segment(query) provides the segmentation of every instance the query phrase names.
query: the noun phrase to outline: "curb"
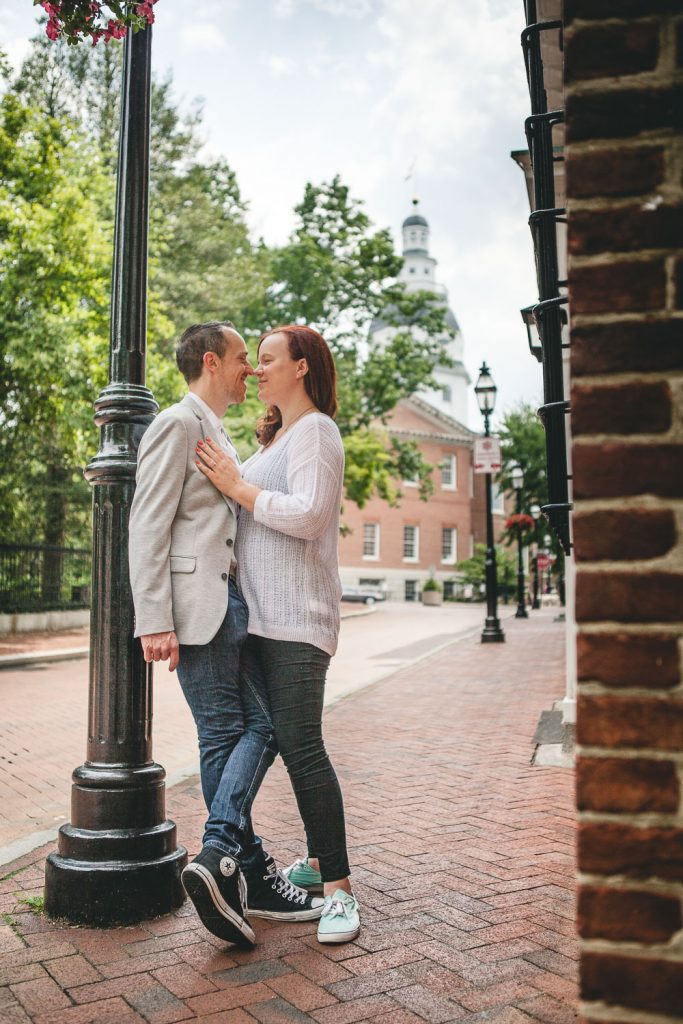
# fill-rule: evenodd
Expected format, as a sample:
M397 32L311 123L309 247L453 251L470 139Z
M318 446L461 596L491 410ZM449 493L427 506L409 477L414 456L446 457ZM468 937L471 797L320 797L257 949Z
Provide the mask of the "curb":
M89 656L89 647L73 648L40 651L38 650L21 652L14 654L0 655L0 671L6 668L24 667L39 663L79 659ZM342 614L340 619L344 620L374 614L377 609L373 607Z
M89 647L74 648L40 651L23 652L15 654L0 655L0 669L25 666L40 663L79 659L89 656Z

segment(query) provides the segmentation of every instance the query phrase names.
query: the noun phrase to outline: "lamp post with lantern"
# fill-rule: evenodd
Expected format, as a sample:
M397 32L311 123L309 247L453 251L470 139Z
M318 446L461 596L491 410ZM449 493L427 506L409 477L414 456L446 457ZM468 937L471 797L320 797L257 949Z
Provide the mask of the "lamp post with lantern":
M517 532L518 561L517 576L517 602L516 618L528 618L525 599L525 579L523 562L522 539L522 528L520 520L522 509L522 490L524 483L524 474L522 469L519 465L515 465L511 472L512 486L516 494Z
M494 539L492 505L492 472L486 472L486 532L487 536L486 549L485 570L487 609L487 616L481 638L481 643L498 643L505 642L505 635L497 615L497 569ZM485 437L490 437L490 417L494 411L497 389L485 361L480 368L479 377L474 389L480 411L484 417Z

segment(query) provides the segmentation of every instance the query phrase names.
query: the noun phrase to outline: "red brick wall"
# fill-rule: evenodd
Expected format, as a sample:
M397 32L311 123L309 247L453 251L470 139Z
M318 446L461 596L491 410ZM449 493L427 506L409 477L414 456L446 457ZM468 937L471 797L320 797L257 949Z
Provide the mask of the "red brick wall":
M358 566L368 570L365 575L371 577L381 568L423 570L433 567L440 573L450 574L454 567L441 564L441 527L455 527L457 531L457 561L469 557L471 525L470 468L471 451L467 448L445 443L421 442L420 447L424 458L436 467L433 475L435 490L427 502L420 501L417 487L404 486L400 507L392 508L384 501L374 497L362 510L348 500L344 503L343 521L351 530L350 534L340 539L339 557L341 566ZM362 559L364 522L380 522L380 561L373 561ZM419 562L403 562L403 525L418 525L420 529ZM455 453L457 460L457 487L455 491L442 489L439 464L446 452Z
M683 258L680 247L683 237L683 3L678 0L565 0L565 55L570 269L573 461L575 502L574 531L577 568L578 698L579 919L583 1021L683 1021L683 947L673 939L683 926L683 693L680 654L683 629L683 414Z

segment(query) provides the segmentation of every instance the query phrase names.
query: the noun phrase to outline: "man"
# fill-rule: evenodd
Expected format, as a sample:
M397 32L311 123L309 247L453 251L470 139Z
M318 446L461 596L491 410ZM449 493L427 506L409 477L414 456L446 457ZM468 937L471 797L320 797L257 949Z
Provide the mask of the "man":
M135 635L140 638L146 662L168 660L170 671L175 670L197 726L202 790L208 811L201 853L183 870L182 882L206 928L218 937L250 947L256 940L246 914L280 920L308 920L320 917L322 902L288 882L265 852L251 825L251 803L276 752L266 697L252 680L239 679L240 650L247 636L248 610L236 584L234 550L238 508L216 490L196 466L196 444L210 436L240 461L220 422L230 405L245 401L247 378L253 373L245 343L229 321L192 325L182 336L176 350L177 363L190 391L179 403L161 412L145 432L139 447L135 494L130 513L130 576L136 615Z

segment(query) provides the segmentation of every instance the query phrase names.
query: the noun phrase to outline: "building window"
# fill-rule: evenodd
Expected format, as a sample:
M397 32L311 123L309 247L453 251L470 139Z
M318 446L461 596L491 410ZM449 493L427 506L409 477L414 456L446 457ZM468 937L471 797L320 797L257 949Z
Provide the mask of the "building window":
M441 560L443 564L455 564L457 559L457 530L452 527L443 527L442 533Z
M448 490L455 490L457 487L457 460L455 454L446 454L441 463L442 488Z
M416 237L416 233L413 229L410 233L410 237L411 241L415 241Z
M416 601L417 597L417 581L413 580L405 580L404 587L404 595L406 601Z
M403 550L403 561L419 561L419 527L414 525L404 525Z
M455 585L453 580L446 580L443 584L443 595L445 600L453 599L455 591Z
M375 560L379 559L380 543L380 525L377 523L365 523L363 529L363 558L369 560Z
M413 274L415 273L415 269L414 267L410 267L409 269L409 273Z
M447 403L450 403L452 399L452 391L450 386L444 386L442 390L442 400Z
M503 514L505 510L504 505L504 493L496 483L492 481L492 512L498 514Z

